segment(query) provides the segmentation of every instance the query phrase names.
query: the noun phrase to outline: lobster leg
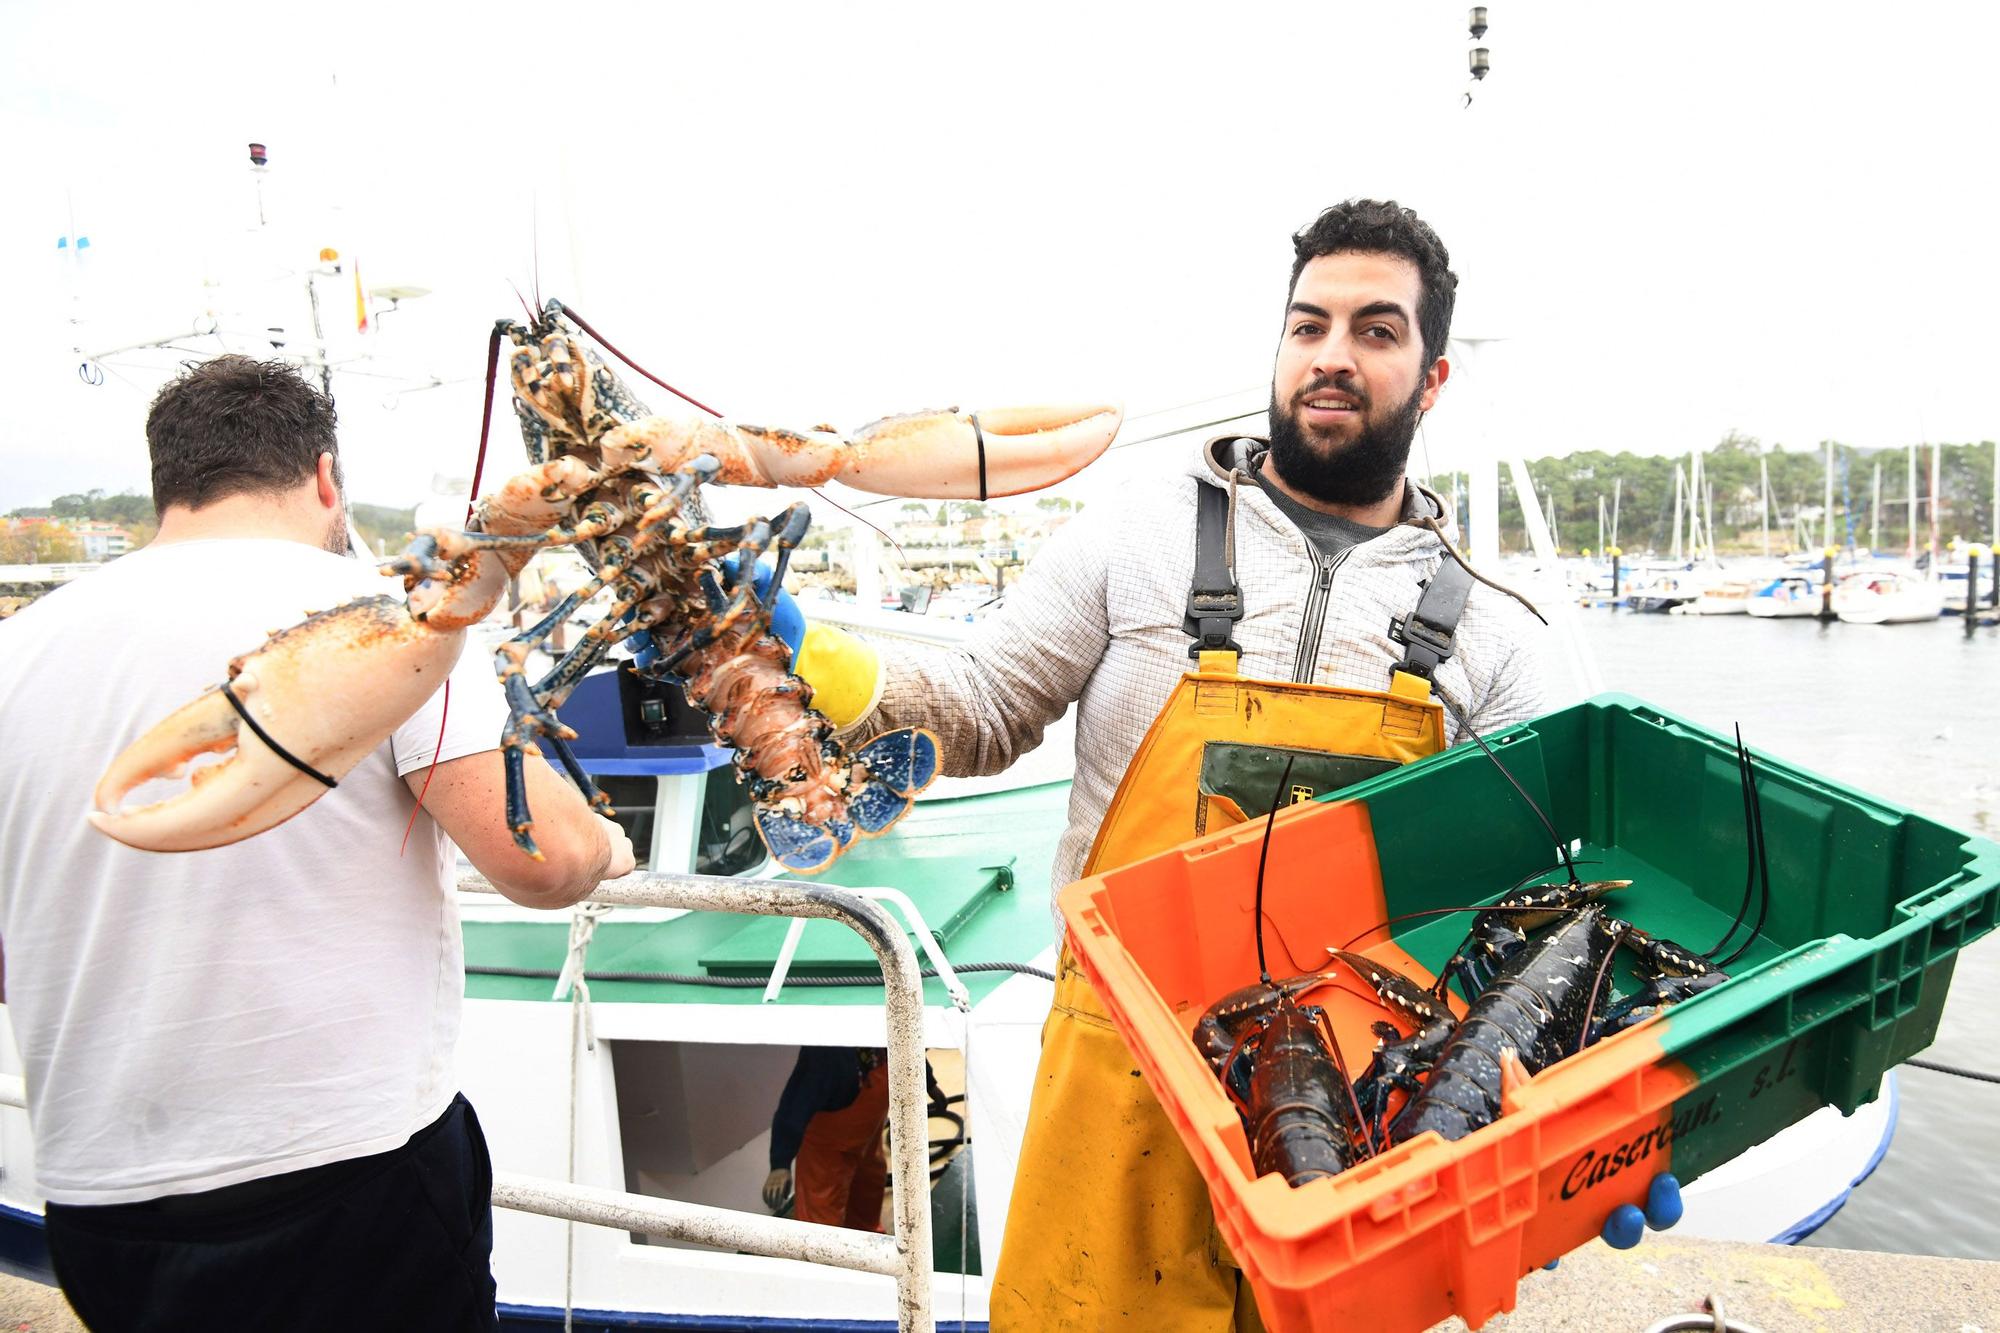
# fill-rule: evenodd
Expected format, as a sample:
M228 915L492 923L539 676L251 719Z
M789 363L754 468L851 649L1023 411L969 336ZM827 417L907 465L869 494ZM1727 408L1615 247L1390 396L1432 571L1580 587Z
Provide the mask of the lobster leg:
M1619 933L1619 945L1639 955L1639 975L1644 984L1639 993L1608 1006L1600 1017L1593 1019L1587 1040L1594 1042L1629 1027L1669 1005L1686 1000L1727 980L1727 974L1704 958L1671 941L1655 937L1626 922L1613 921L1608 926Z

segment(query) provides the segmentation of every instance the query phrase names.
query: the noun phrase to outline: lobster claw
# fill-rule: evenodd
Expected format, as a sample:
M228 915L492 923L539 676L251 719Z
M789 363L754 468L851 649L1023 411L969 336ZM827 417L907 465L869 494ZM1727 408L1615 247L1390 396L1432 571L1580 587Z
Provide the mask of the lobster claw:
M875 494L948 499L986 499L1023 493L1056 484L1093 462L1110 446L1122 421L1122 408L1107 403L1001 408L965 413L952 409L893 416L870 423L846 438L824 427L807 432L711 420L692 413L651 416L626 423L603 436L605 457L645 456L662 474L678 471L705 454L716 461L715 481L732 485L817 487L833 480Z
M297 765L337 782L424 704L457 661L463 633L441 633L413 622L398 599L381 595L350 602L275 635L261 648L232 662L228 687L256 728L232 706L222 687L209 691L153 726L112 761L95 789L91 821L101 832L133 848L162 852L199 850L234 843L272 828L305 809L329 789L329 782ZM191 787L167 799L131 809L120 808L125 796L149 780L180 777L200 754L234 751L228 759L193 770ZM273 741L298 761L296 765L279 753Z

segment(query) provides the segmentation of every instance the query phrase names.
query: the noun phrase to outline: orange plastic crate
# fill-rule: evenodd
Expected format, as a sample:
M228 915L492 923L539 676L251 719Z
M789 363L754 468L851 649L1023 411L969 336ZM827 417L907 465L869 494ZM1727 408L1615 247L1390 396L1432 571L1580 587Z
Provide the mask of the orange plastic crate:
M1616 1205L1642 1202L1651 1177L1670 1163L1667 1113L1695 1080L1667 1063L1643 1024L1545 1072L1513 1100L1497 1125L1453 1144L1427 1134L1337 1176L1293 1190L1278 1176L1253 1177L1240 1119L1191 1042L1191 1029L1209 1003L1258 977L1252 915L1263 822L1257 821L1069 886L1060 896L1073 948L1211 1189L1220 1231L1254 1287L1263 1319L1272 1330L1342 1329L1421 1330L1455 1313L1474 1325L1513 1306L1516 1279L1594 1237ZM1274 978L1320 969L1327 946L1350 946L1426 982L1431 977L1381 932L1348 944L1388 916L1367 806L1345 803L1299 806L1278 816L1265 876L1266 950ZM1328 1008L1351 1073L1364 1070L1375 1042L1368 1025L1384 1016L1372 997L1350 977L1309 999ZM1623 1171L1580 1192L1576 1167L1644 1140L1648 1169Z

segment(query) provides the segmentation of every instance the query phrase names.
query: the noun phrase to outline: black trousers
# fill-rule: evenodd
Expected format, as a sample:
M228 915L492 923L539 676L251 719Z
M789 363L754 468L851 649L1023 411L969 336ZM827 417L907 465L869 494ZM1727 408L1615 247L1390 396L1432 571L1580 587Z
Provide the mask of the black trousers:
M460 1094L438 1120L392 1151L198 1193L123 1205L46 1207L47 1238L58 1280L78 1315L94 1333L242 1330L494 1330L497 1326L491 1257L491 1163L472 1105Z

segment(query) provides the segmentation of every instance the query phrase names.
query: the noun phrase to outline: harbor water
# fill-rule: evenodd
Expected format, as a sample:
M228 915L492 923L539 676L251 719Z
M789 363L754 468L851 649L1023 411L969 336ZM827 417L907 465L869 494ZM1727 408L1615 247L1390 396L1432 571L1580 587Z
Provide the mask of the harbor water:
M1979 629L1969 641L1958 618L1891 627L1728 616L1648 615L1592 610L1578 612L1584 642L1595 656L1606 686L1724 732L1739 723L1750 746L1969 833L2000 840L2000 629ZM1899 1069L1900 1123L1887 1157L1841 1211L1807 1242L1812 1245L2000 1260L2000 1138L2000 1086L1905 1066ZM1936 1042L1922 1059L2000 1076L2000 934L1968 947L1960 957Z

